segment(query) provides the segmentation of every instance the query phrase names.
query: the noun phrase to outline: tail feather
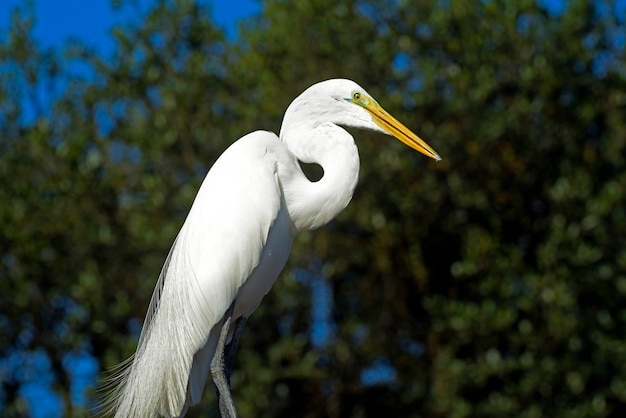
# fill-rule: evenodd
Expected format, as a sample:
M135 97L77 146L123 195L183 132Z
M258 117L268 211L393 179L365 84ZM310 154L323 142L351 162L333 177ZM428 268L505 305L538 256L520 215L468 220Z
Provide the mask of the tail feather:
M119 366L110 379L110 385L114 387L109 394L107 414L114 414L114 418L179 417L185 413L191 399L187 393L192 365L197 352L205 346L213 326L224 315L211 307L204 299L185 249L183 239L182 244L176 241L169 254L153 295L136 352L133 356Z

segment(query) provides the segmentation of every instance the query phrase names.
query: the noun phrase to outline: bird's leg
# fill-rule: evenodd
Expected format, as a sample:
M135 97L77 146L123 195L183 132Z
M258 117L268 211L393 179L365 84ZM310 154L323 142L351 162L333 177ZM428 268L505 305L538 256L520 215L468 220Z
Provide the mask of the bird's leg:
M230 387L230 378L233 367L235 357L238 347L243 328L246 322L247 318L242 316L236 320L234 327L232 341L226 346L225 364L224 364L226 376L229 387Z
M228 376L224 375L226 371L225 354L226 345L235 305L236 299L225 313L216 351L210 365L213 381L217 389L217 394L220 411L222 418L236 418L238 417L230 389L230 372L228 369Z

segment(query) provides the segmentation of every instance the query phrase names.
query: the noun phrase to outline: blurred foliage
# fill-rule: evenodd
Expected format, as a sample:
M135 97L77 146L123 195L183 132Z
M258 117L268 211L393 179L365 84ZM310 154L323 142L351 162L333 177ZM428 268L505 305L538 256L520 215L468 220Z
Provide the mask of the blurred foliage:
M161 264L206 171L231 141L254 129L279 130L282 113L291 100L314 81L345 76L359 82L391 112L431 143L445 159L437 164L386 137L355 131L362 159L360 185L348 209L326 228L299 236L285 273L248 323L233 378L233 391L242 417L466 417L622 416L626 410L626 245L626 156L626 23L622 2L571 0L558 12L536 1L347 1L311 0L304 2L265 0L261 15L242 22L238 38L229 41L211 21L208 9L191 1L158 1L139 21L113 30L117 46L113 57L103 57L75 42L61 51L42 49L32 37L33 18L16 12L0 52L0 358L43 349L51 361L55 391L64 401L66 416L84 416L89 413L71 402L69 374L62 362L68 352L89 352L107 369L131 354ZM311 289L298 275L321 275L332 285L334 337L322 346L311 344ZM5 417L27 415L18 378L0 370ZM395 378L379 384L364 384L362 371L383 359L395 369ZM208 387L203 404L189 411L189 417L217 417L214 395Z

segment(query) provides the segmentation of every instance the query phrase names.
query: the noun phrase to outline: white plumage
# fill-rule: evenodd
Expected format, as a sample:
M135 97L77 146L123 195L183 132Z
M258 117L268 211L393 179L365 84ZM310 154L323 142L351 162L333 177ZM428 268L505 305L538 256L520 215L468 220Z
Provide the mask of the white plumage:
M271 132L259 131L243 136L223 153L208 173L166 260L151 301L136 352L120 375L118 386L111 395L115 417L133 418L183 416L189 406L199 402L210 370L226 310L235 302L232 320L248 317L257 307L286 263L295 236L298 232L319 227L329 222L349 203L358 179L359 161L357 149L351 135L340 126L363 128L395 136L415 149L435 159L440 158L428 145L389 115L357 84L348 80L330 80L313 85L297 98L286 111L279 138ZM322 179L311 183L302 172L297 160L321 165L324 171Z

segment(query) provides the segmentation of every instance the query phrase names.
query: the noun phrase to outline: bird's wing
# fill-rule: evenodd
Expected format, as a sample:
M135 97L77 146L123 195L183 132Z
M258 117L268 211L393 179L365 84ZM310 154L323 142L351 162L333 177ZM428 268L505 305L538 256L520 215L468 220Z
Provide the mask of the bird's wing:
M284 157L286 150L275 134L259 131L243 137L224 152L208 173L198 193L188 216L167 258L152 298L134 359L124 375L117 397L117 416L131 417L164 415L177 416L183 407L191 365L195 353L204 346L214 325L219 322L239 291L258 265L272 227L281 210L282 194L277 174L277 159Z

